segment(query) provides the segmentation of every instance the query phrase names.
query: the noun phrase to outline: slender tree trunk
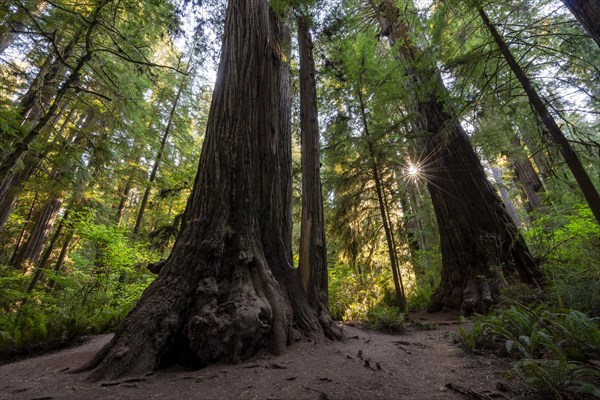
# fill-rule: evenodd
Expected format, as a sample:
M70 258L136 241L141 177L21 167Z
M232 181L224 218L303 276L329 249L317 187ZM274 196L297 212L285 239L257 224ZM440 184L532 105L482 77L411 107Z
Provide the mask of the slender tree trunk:
M516 178L522 187L525 193L530 207L533 212L543 207L543 205L539 193L543 191L543 185L537 173L528 158L520 155L509 155L516 174ZM514 136L512 143L516 148L520 148L521 144L519 138Z
M81 28L75 32L73 37L64 47L61 51L61 55L59 57L56 51L51 51L42 65L36 76L33 80L27 91L19 101L17 108L19 114L17 118L19 125L18 129L25 135L43 119L47 113L58 93L67 71L67 66L63 60L70 60L76 45L78 43L83 32ZM0 154L0 162L9 155L15 144L22 140L21 136L15 137L13 132L0 128L0 140L5 143L12 145L7 147ZM58 117L64 113L71 101L68 100L59 105L60 110L56 117L49 119L55 124ZM56 42L61 42L57 38Z
M301 138L302 193L301 229L300 236L298 276L309 302L316 310L322 327L326 328L331 325L331 318L327 309L328 293L327 254L326 248L322 191L320 172L320 152L317 97L315 76L316 74L313 56L313 44L307 18L302 16L297 18L300 61L300 92Z
M83 32L81 28L76 31L74 35L61 51L60 57L55 53L50 54L25 94L21 99L19 104L19 108L21 115L21 125L34 126L45 116L45 111L51 107L61 88L61 84L68 70L68 67L63 60L71 60L74 52Z
M543 283L543 277L496 192L488 181L480 162L468 138L457 117L443 98L447 91L434 64L424 62L422 53L414 43L407 24L400 16L400 11L392 0L380 2L371 1L382 31L386 34L391 44L402 43L397 47L411 86L415 93L412 106L418 118L416 123L423 133L420 145L424 159L420 161L421 175L426 179L438 223L442 256L442 274L440 284L430 302L429 310L462 309L466 314L474 311L485 312L490 305L498 302L502 278L499 274L500 269L511 280L519 279L524 282L539 285Z
M51 232L56 216L62 205L65 190L61 188L61 182L67 173L74 167L71 160L79 158L85 146L86 140L86 135L90 128L96 121L93 112L89 112L85 121L82 127L77 133L67 150L66 155L66 164L56 166L50 177L50 182L55 182L59 184L50 189L48 199L41 211L31 232L28 242L21 250L13 262L13 267L20 268L26 263L30 264L30 267L36 267L43 248Z
M562 0L562 1L598 45L600 48L600 3L596 0Z
M488 30L496 43L511 69L521 84L540 120L560 150L566 163L571 171L581 189L588 204L599 225L600 223L600 196L576 154L573 150L570 144L546 106L534 87L531 81L512 54L508 46L496 28L490 21L488 16L482 8L478 8L478 12ZM596 7L600 9L600 5Z
M521 227L522 223L515 206L511 200L510 195L506 187L502 178L502 174L500 170L495 167L491 167L492 173L500 194L500 196L508 213L511 217L516 226Z
M540 174L540 180L545 191L547 189L544 185L545 181L551 176L551 172L548 163L547 159L544 157L543 150L537 145L533 139L525 135L521 135L522 140L526 145L529 151L532 155L532 159Z
M62 246L54 268L54 273L60 273L63 269L63 268L69 248L74 237L74 231L71 227L67 232L67 233ZM47 291L52 291L56 284L55 280L49 280Z
M47 155L48 148L44 152L40 153L33 151L28 151L25 155L23 161L23 168L17 171L13 170L9 172L0 185L0 231L2 230L24 185L35 172L41 160ZM56 136L59 138L63 135L65 129L69 122L74 109L72 109L69 113ZM56 117L53 122L53 125L57 124L60 117L68 105L67 103Z
M63 198L51 196L45 203L37 217L26 244L20 248L13 261L12 266L17 269L27 269L35 266L38 262L47 239L50 234L57 215L62 204Z
M393 223L390 210L390 206L388 201L386 192L385 187L381 181L382 194L385 212L387 218L391 236L394 260L395 260L399 286L400 286L401 300L400 310L403 312L408 313L408 304L406 298L405 291L400 265L400 258L398 254L398 245L396 241L396 230ZM398 229L398 233L400 236L400 229Z
M361 81L357 91L363 127L363 132L368 147L373 179L375 183L375 187L387 245L390 263L395 290L396 299L399 309L403 312L407 312L407 304L403 288L402 278L399 269L398 260L395 243L392 230L390 226L390 220L387 212L383 185L381 181L381 176L368 126L368 120L364 101L362 93L364 88ZM362 80L362 73L360 79Z
M38 197L38 193L36 192L33 200L30 207L22 229L18 239L15 245L13 254L10 259L9 264L13 263L20 249L26 234L28 225L31 223L33 214L37 203Z
M283 203L291 183L291 153L286 153L290 147L291 135L288 106L289 77L286 50L290 29L270 11L268 0L249 0L228 2L220 64L207 125L207 130L195 184L185 215L187 220L163 269L119 328L114 337L82 370L95 368L89 379L112 378L128 374L139 374L177 360L199 366L218 361L235 361L251 357L261 348L280 354L293 337L292 323L304 334L319 339L324 334L315 311L308 303L291 262L291 241L288 236L289 206Z
M59 224L50 242L44 252L38 266L36 268L33 276L29 286L27 290L28 293L32 291L42 277L43 273L47 266L51 255L54 249L57 242L61 235L64 228L65 224L68 220L69 216L69 211L67 210L64 215Z
M173 102L168 121L152 168L148 182L143 195L133 232L135 236L138 234L141 227L152 187L156 178L164 150L172 127L174 116L180 100L181 95L186 83L186 79L182 79L180 84L174 101Z

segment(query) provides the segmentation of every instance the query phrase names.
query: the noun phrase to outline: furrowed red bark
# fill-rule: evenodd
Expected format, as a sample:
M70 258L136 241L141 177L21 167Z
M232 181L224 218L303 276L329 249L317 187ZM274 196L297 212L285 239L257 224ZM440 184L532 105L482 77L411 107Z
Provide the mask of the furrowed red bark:
M313 57L313 45L307 17L299 16L297 20L300 61L300 90L301 138L302 192L301 229L300 236L298 276L309 302L316 310L322 327L325 331L332 326L331 317L327 308L328 293L327 253L326 246L321 179L320 174L320 135L318 121L318 114L315 65Z
M207 130L193 192L187 206L185 223L169 258L157 278L144 293L137 305L118 328L114 337L82 370L95 369L87 379L96 380L139 374L173 362L181 362L199 366L218 361L234 362L248 358L261 351L282 352L295 335L294 326L303 334L317 340L324 335L315 309L308 303L291 262L291 218L290 214L291 154L288 47L289 31L284 22L271 11L267 0L229 1L227 12L220 64L207 125Z

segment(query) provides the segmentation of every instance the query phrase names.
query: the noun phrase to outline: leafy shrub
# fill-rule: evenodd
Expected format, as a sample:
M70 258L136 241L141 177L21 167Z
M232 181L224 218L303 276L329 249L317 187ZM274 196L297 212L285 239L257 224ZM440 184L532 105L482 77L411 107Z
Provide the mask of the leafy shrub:
M567 398L570 399L581 399L581 395L587 395L600 398L600 389L590 381L600 379L600 371L594 369L580 363L560 359L540 360L524 359L513 363L513 369L522 380L529 386L535 389L546 398L551 398L559 400Z
M353 268L347 265L340 264L329 267L329 309L334 319L354 323L363 321L367 318L367 314L369 310L379 305L389 305L390 300L395 298L389 294L393 291L391 276L391 272L386 271L378 275L370 275L359 276Z
M398 307L377 307L368 311L366 319L366 324L369 328L380 331L385 331L389 333L402 333L405 329L405 314L401 313Z
M593 316L600 316L600 228L588 207L581 205L576 205L571 215L565 216L540 215L534 222L532 226L525 234L530 248L542 262L542 267L548 282L546 293L546 299L552 307L572 309L577 309Z
M81 241L64 272L44 271L44 280L53 285L44 285L43 279L31 293L26 292L32 277L8 267L0 267L0 359L61 346L74 342L82 336L113 331L135 304L147 286L155 278L144 268L139 268L149 260L146 247L127 238L122 230L111 226L90 223L84 216L74 224Z

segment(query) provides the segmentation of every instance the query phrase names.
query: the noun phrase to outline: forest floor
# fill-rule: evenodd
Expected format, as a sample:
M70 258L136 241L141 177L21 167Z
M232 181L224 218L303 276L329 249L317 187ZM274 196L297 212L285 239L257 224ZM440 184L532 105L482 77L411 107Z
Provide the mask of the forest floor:
M218 364L196 371L177 369L162 370L140 377L111 382L89 383L84 381L85 374L74 375L67 372L89 360L112 335L95 336L82 345L0 366L0 399L34 400L67 399L290 399L332 400L339 399L412 399L417 400L440 399L517 399L526 398L519 384L504 377L508 366L500 360L465 353L455 342L453 335L461 326L455 314L412 314L413 319L425 319L439 324L435 330L415 330L400 334L390 334L368 331L347 325L343 327L345 337L343 341L318 344L304 342L294 343L283 356L261 356L235 365Z

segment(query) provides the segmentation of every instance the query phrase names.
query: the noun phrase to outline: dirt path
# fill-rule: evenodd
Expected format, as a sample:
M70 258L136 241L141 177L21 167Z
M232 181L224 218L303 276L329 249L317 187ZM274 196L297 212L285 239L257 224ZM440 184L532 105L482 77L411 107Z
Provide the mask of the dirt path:
M264 356L235 365L216 364L198 371L166 370L128 381L95 384L83 382L85 375L70 375L66 369L79 365L88 359L105 343L110 339L110 335L97 336L84 345L55 353L0 366L0 399L34 400L51 399L307 399L315 400L338 399L464 399L468 397L444 386L449 383L481 392L495 392L498 398L520 398L514 390L500 394L496 389L498 382L513 388L515 384L502 378L502 372L506 367L497 361L465 354L453 341L450 331L457 331L458 321L444 321L438 317L439 328L431 331L415 331L400 335L390 335L367 331L348 326L344 327L346 339L341 342L329 342L322 344L296 343L281 357Z

